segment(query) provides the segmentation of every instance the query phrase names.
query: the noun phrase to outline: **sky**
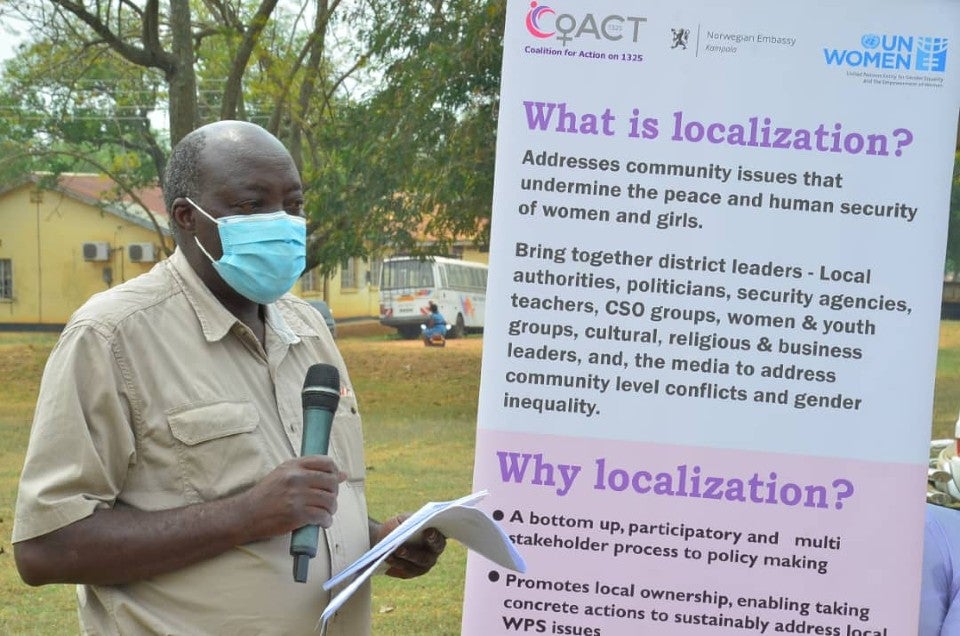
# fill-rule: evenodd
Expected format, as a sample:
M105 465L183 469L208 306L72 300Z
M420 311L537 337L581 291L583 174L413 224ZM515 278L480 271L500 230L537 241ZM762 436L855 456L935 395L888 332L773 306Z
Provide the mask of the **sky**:
M20 43L27 39L26 33L28 24L3 13L0 17L0 64L14 56ZM155 111L150 116L151 123L157 130L166 130L167 124L167 112Z
M5 60L13 56L18 45L24 38L21 30L23 23L7 15L3 15L2 20L2 27L0 27L0 61Z

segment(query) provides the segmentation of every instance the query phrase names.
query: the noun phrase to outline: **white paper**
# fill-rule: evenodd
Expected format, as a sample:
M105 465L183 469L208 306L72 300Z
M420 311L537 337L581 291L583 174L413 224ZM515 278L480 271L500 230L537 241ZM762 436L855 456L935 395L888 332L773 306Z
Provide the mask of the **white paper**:
M485 490L453 500L442 502L428 502L361 557L324 583L323 590L329 590L358 574L353 581L331 599L320 618L322 626L370 576L374 574L392 552L418 532L426 528L435 528L440 531L449 539L455 539L468 548L505 568L520 572L526 571L526 564L510 539L487 513L473 506L488 494Z

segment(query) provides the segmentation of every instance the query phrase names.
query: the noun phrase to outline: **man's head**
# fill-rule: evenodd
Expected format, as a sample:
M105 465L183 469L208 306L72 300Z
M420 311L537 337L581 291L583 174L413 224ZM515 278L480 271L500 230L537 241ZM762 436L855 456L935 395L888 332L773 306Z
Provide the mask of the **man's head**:
M429 310L432 313L438 313L438 307L436 303L432 301L431 300L428 304Z
M290 155L281 142L266 130L251 123L236 121L223 121L206 125L185 136L175 147L168 162L164 182L164 197L177 243L187 259L214 294L227 305L243 304L244 300L214 270L210 260L220 259L223 253L216 219L281 211L297 216L303 215L303 193L298 171Z

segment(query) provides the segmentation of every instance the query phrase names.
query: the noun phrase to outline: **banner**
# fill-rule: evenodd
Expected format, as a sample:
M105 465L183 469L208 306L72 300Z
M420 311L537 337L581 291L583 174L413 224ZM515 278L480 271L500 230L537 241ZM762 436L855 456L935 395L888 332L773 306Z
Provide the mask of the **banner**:
M469 556L463 633L634 634L661 636L742 633L856 636L916 634L924 499L952 163L960 98L960 4L953 2L659 2L508 1L474 487L491 491L484 504L513 539L529 565L524 575L503 571L477 555Z

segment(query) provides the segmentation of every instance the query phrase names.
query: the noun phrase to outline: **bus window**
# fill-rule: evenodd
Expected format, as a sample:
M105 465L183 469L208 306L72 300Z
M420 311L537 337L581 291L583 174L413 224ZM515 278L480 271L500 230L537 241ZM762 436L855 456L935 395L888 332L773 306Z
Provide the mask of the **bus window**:
M382 267L381 274L381 288L389 290L395 289L424 288L434 287L431 263L412 260L406 261L386 261Z

